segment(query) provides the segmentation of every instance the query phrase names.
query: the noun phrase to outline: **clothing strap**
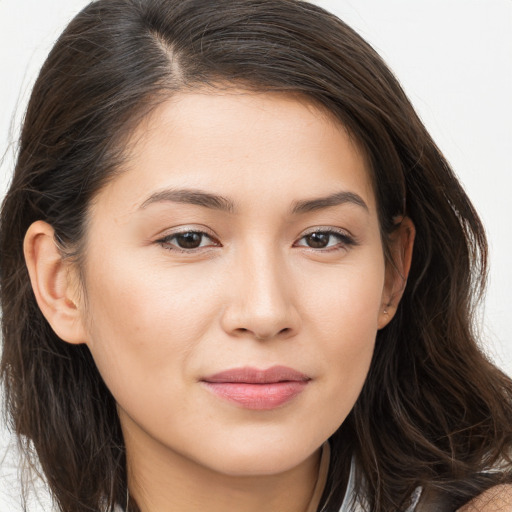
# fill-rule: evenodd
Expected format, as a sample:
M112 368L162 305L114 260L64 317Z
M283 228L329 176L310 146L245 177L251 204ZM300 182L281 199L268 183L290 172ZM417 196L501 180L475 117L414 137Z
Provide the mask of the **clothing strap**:
M319 507L320 500L322 496L327 480L330 461L330 446L327 440L322 446L322 450L317 479L313 493L309 505L305 512L317 512Z

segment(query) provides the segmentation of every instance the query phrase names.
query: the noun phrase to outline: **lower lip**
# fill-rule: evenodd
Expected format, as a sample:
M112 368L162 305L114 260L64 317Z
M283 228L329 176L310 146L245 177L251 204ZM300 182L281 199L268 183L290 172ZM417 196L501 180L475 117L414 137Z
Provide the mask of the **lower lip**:
M306 381L286 381L282 382L257 384L246 383L218 382L203 382L209 390L218 396L232 402L234 402L246 409L261 410L270 410L285 404L301 393L305 388L308 382Z

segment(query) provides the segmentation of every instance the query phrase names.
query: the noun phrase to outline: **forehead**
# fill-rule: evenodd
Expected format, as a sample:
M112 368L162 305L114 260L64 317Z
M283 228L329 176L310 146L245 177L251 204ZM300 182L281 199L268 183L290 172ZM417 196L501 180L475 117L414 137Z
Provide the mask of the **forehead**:
M302 96L280 93L258 93L235 89L219 91L209 90L178 93L158 106L136 127L127 143L127 158L119 177L106 186L106 192L113 193L121 187L126 189L122 194L141 204L145 193L168 187L207 189L212 192L235 197L247 193L266 195L279 190L281 199L301 199L310 194L326 195L341 188L357 189L357 193L364 196L369 207L374 209L374 200L369 171L365 156L343 125L329 113Z

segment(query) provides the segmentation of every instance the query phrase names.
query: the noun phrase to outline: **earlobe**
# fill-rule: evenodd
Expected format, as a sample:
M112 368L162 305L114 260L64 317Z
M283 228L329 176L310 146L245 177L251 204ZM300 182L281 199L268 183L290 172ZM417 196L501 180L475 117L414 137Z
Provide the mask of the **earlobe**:
M415 228L411 218L405 217L399 220L396 230L390 235L390 243L391 261L386 261L386 271L385 282L382 299L381 309L378 320L378 329L385 327L391 320L396 312L399 303L401 299L406 286L412 260L413 249L415 234Z
M32 287L36 300L41 311L57 335L65 341L74 344L84 343L86 338L83 326L82 312L78 306L77 294L78 288L76 281L73 277L73 271L71 263L65 259L55 241L53 228L47 223L42 221L36 221L28 228L24 241L24 253Z

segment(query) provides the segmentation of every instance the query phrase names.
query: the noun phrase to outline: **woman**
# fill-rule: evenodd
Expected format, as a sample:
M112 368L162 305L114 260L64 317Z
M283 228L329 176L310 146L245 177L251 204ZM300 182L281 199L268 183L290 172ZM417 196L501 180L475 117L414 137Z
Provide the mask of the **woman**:
M71 23L53 49L35 85L26 116L14 179L3 205L1 226L3 334L2 372L10 415L28 453L35 453L61 511L124 510L148 512L169 510L370 511L494 510L511 504L512 382L482 356L472 331L472 309L484 283L487 243L476 212L389 70L372 49L345 24L316 6L295 0L184 0L100 0L89 5Z

